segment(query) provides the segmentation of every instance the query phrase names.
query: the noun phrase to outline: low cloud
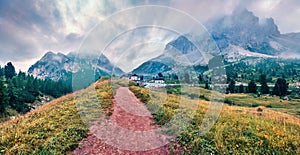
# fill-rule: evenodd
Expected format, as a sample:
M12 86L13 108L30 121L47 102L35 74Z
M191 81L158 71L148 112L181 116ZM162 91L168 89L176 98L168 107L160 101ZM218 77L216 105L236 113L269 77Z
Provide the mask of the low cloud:
M123 1L115 0L96 0L92 1L76 0L71 2L67 0L40 1L30 0L2 0L0 3L0 61L4 63L8 61L18 62L16 67L25 71L30 67L30 63L38 60L48 50L66 53L77 50L82 40L94 26L109 16L121 10L135 6L146 5L161 5L175 8L179 10L187 13L201 22L204 23L210 19L219 17L230 13L237 7L246 7L256 15L260 17L273 17L281 32L283 33L300 31L299 11L300 1L296 0L247 0L243 1L235 0L205 0L201 1L197 0L168 0L164 1L154 0L127 0ZM149 34L141 34L155 39L155 32L149 32ZM171 37L166 34L166 36L160 36L161 40L167 40ZM146 58L140 58L136 64L140 64ZM122 19L125 25L131 23L126 23L126 19ZM153 52L152 56L156 56L158 52ZM143 47L139 46L136 49ZM134 52L137 54L138 50Z

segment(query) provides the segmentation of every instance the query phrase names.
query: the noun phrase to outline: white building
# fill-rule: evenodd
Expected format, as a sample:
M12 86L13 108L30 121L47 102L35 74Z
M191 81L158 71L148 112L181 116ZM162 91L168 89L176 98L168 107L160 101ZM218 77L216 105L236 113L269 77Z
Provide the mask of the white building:
M160 84L164 84L165 82L163 78L156 78L155 80L154 78L154 83Z
M131 75L129 79L133 81L140 81L140 77L136 74L132 74L134 75Z

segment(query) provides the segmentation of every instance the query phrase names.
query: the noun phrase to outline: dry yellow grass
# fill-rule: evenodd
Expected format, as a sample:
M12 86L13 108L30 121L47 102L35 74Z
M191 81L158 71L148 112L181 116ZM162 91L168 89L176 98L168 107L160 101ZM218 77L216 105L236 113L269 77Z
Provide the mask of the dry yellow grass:
M88 125L96 119L101 119L104 115L105 108L108 108L111 102L111 98L113 97L112 89L110 80L101 81L83 90L78 91L73 94L69 94L44 105L33 111L26 114L26 115L15 118L1 124L0 129L1 136L0 141L0 154L67 154L75 148L77 147L79 140L87 136Z
M200 136L199 133L202 129L200 128L203 122L203 119L211 103L207 101L195 99L191 99L185 95L181 96L177 95L168 95L164 93L152 91L150 93L151 98L147 105L154 114L154 117L157 123L163 125L167 123L177 115L187 115L192 119L191 124L185 127L183 132L176 138L179 143L186 154L260 154L300 154L300 127L299 118L294 116L263 107L253 107L231 106L224 104L217 121L207 134ZM235 97L239 97L243 96L247 97L249 96L241 94L239 95L230 95ZM197 108L196 113L193 113L195 107ZM209 95L208 90L204 94ZM174 128L175 132L179 129L178 128ZM170 149L176 149L176 146ZM182 109L178 107L185 107ZM194 91L198 91L196 88Z

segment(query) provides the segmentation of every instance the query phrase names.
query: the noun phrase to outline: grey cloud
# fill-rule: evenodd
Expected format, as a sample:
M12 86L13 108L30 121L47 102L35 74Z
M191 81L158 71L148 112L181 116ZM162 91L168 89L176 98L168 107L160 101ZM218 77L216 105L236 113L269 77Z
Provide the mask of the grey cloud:
M63 0L4 0L0 0L0 61L25 61L40 58L47 50L60 51L65 53L76 50L80 43L82 38L98 23L110 15L118 11L135 6L145 5L162 5L176 8L189 14L203 23L212 18L220 17L225 14L229 14L235 7L246 7L256 15L262 17L273 17L281 32L287 32L300 31L300 23L298 19L300 15L299 8L300 4L299 0L218 0L168 0L164 1L156 0L127 0L123 1L115 0L97 0L93 1L77 0L73 1ZM149 32L142 34L136 33L136 35L150 36L157 32ZM126 23L126 19L122 19L126 27L132 23ZM142 39L136 42L143 42ZM275 1L279 3L274 4ZM166 37L168 40L170 37Z
M74 33L69 33L66 37L67 40L70 41L78 41L83 39L83 38L80 34Z
M56 28L61 25L56 23L60 23L59 14L56 10L56 17L52 16L52 10L55 6L49 2L44 3L40 3L37 1L33 1L28 0L24 1L1 1L1 18L5 19L4 23L0 27L0 32L1 36L0 39L2 44L0 48L2 60L20 61L20 59L32 58L40 55L40 52L44 52L43 49L47 41L51 42L48 38L53 38L57 37ZM37 7L41 7L39 11Z
M300 23L298 19L300 16L300 1L298 0L281 0L263 1L255 0L249 5L249 9L253 11L254 13L255 14L263 18L268 17L272 17L277 25L279 26L279 30L283 33L294 32L300 32Z

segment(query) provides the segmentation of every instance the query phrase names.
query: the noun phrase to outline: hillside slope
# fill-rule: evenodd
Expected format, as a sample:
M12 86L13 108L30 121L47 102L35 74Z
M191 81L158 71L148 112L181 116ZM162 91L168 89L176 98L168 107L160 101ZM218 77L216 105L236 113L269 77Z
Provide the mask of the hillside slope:
M300 133L300 119L287 114L263 107L241 107L247 102L241 102L239 106L232 106L224 105L218 120L211 130L203 136L199 136L200 128L206 111L210 102L200 99L194 98L195 95L186 94L182 96L147 90L148 89L133 86L129 88L135 95L143 100L151 113L156 124L162 126L170 121L175 114L185 115L189 117L191 121L187 126L180 126L180 132L175 140L177 144L169 146L169 151L174 153L199 154L207 153L220 154L285 154L289 153L294 154L300 153L300 135L295 133ZM111 115L114 111L119 109L112 109L113 105L112 101L117 87L124 86L129 82L114 81L102 79L83 90L64 96L49 103L25 115L0 124L0 131L1 135L0 144L0 154L68 154L78 147L79 141L88 136L89 128ZM212 92L208 90L202 90L203 99ZM196 93L200 90L187 88L190 93ZM229 99L238 104L238 100L233 100L231 95ZM171 128L169 134L173 130L179 131L178 128ZM120 119L118 123L128 125ZM118 117L122 115L112 115L111 118ZM189 112L195 111L194 107L196 107L196 113L193 114ZM187 109L182 109L178 107L184 107ZM174 125L181 125L174 122Z
M83 90L78 91L73 94L69 94L42 106L35 110L30 112L25 115L0 124L0 131L1 135L0 144L0 154L66 154L76 148L80 139L87 137L88 129L87 125L97 119L99 119L105 115L104 109L109 107L111 103L111 98L113 97L112 90L110 86L110 81L106 80L107 81L100 81ZM83 115L86 116L82 118Z

